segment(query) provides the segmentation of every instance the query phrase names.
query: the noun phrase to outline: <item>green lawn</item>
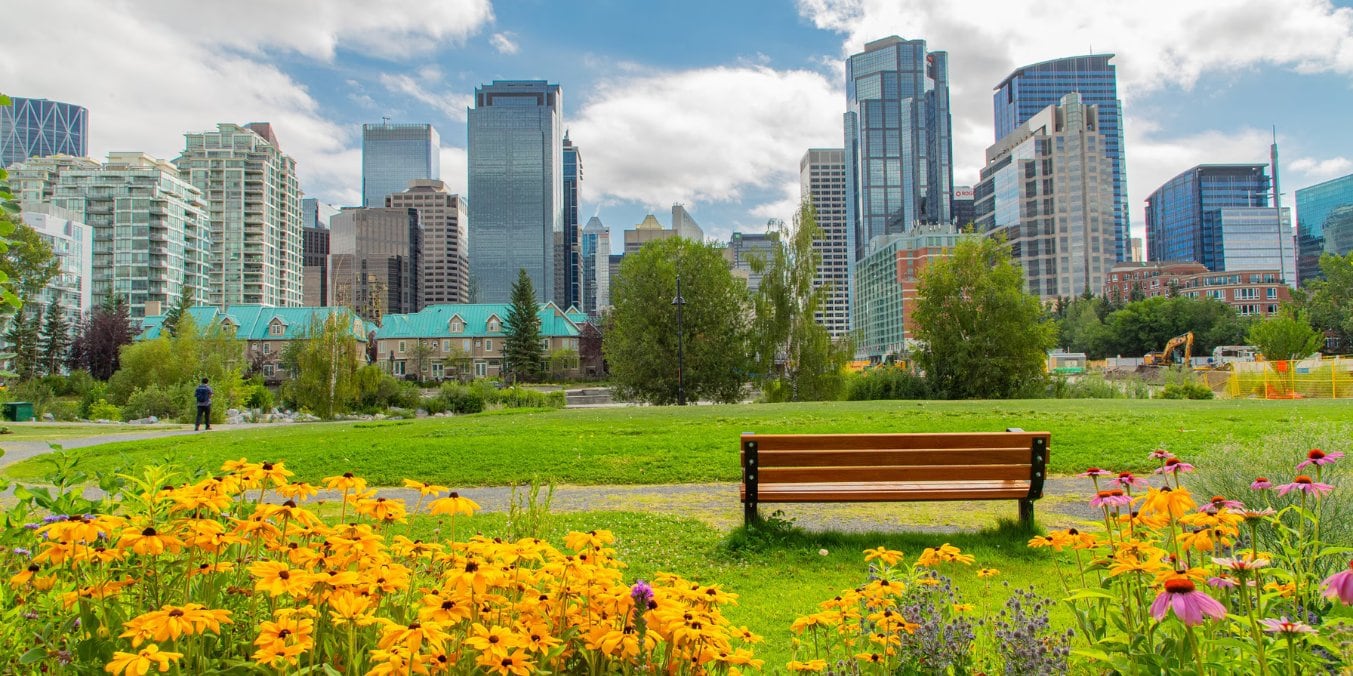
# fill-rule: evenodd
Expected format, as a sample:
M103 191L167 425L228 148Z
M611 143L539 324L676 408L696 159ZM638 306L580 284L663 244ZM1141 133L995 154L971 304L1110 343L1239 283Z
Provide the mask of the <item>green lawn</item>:
M168 429L182 429L183 425L142 425L132 426L124 425L68 423L24 423L0 422L0 426L7 427L11 432L0 436L0 446L6 441L49 441L58 442L62 440L95 436L139 433L149 431Z
M739 596L738 605L725 609L730 620L763 636L766 642L753 647L758 657L766 659L765 673L781 673L790 656L790 625L796 617L818 611L818 605L843 589L857 587L866 581L867 570L862 551L880 545L903 551L912 561L925 548L948 542L977 557L973 566L952 565L940 569L959 586L963 599L993 617L1010 595L1005 583L1017 588L1034 585L1045 595L1060 598L1062 590L1046 550L1029 550L1025 545L1028 536L1013 529L954 535L805 533L797 530L782 538L753 540L750 546L732 548L729 542L748 540L726 534L698 520L633 512L590 512L553 515L548 540L559 544L565 531L609 528L616 536L617 556L628 565L625 580L650 579L659 571L675 573L703 584L718 584ZM493 536L506 534L503 514L481 514L458 524L462 540L471 531ZM990 584L974 576L980 567L998 568L1002 574ZM414 532L427 537L433 522L429 517L416 518ZM1070 615L1065 613L1052 617L1060 626L1070 626Z
M111 444L80 450L86 471L101 472L161 462L216 469L225 459L282 460L305 482L350 471L367 478L374 485L395 485L407 477L457 486L504 485L535 477L572 484L634 484L738 480L737 439L740 432L873 432L996 431L1011 427L1052 432L1052 472L1071 473L1092 465L1144 470L1147 452L1158 445L1184 455L1221 443L1244 444L1296 424L1347 421L1353 405L1345 401L1250 401L1024 400L1018 401L928 402L902 401L619 408L489 413L462 417L408 421L290 425ZM41 479L48 467L40 458L16 464L5 471L14 478Z

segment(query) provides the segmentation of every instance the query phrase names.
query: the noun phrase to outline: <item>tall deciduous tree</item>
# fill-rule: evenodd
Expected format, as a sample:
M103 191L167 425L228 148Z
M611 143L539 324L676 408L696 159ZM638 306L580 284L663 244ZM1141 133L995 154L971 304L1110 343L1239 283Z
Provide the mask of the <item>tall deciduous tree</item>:
M1285 361L1304 358L1318 351L1325 342L1322 333L1312 328L1304 313L1290 308L1285 308L1281 312L1266 319L1259 320L1252 324L1248 334L1248 342L1257 347L1268 361Z
M813 244L821 235L811 201L804 201L797 216L795 229L791 232L782 228L775 234L773 250L768 258L753 257L752 270L761 274L760 286L753 299L755 314L751 336L755 350L756 370L767 398L771 400L829 400L838 398L843 381L843 368L850 356L849 346L832 340L825 327L814 319L831 290L827 286L814 287L821 256Z
M1353 251L1343 256L1326 253L1320 257L1320 268L1324 278L1304 283L1304 288L1294 293L1293 305L1306 312L1313 327L1322 331L1332 331L1338 338L1338 350L1344 353L1353 352Z
M656 404L671 404L678 400L678 344L676 294L677 274L681 275L682 313L682 338L685 393L690 401L736 402L743 397L750 364L748 353L749 301L744 282L733 277L719 247L679 238L671 238L648 243L639 252L627 255L613 283L611 320L602 347L619 397Z
M107 380L120 368L120 351L123 346L132 342L135 334L131 323L129 306L121 296L110 295L99 307L94 309L76 340L74 352L80 356L82 363L72 365L88 371L96 379Z
M11 218L19 213L19 206L9 186L5 169L0 166L0 254L6 254L9 249L10 239L15 227L15 223ZM16 310L23 304L14 288L14 282L2 267L0 269L0 308L11 310ZM6 107L11 105L11 99L0 92L0 107Z
M21 299L26 302L33 302L50 281L60 273L60 262L54 255L50 245L32 227L17 221L12 227L7 250L0 254L0 269L9 279ZM15 218L0 212L0 221Z
M504 327L504 369L515 380L533 381L539 375L544 354L541 344L541 323L533 283L523 268L512 288L510 309Z
M65 365L71 342L69 323L64 312L57 303L53 302L48 304L42 330L42 343L40 351L41 368L46 375L55 375L60 373Z
M915 314L916 362L924 371L935 392L950 399L1007 398L1036 393L1045 381L1046 351L1055 344L1055 327L1045 316L1038 298L1025 292L1022 270L1013 263L1004 242L992 238L964 239L952 251L950 256L930 262L920 274Z
M284 393L290 401L320 417L327 419L345 411L358 396L357 372L361 362L358 341L353 330L354 316L345 313L334 313L323 319L316 317L312 322L305 339L290 342L283 354L282 363L294 376L284 387Z

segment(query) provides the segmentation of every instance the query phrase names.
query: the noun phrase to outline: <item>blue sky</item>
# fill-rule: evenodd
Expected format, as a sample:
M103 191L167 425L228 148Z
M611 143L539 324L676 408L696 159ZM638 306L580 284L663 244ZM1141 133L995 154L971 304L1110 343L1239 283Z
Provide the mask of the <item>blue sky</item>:
M1244 3L1191 0L1077 3L1074 14L1058 3L894 0L687 2L425 0L313 0L186 3L169 0L49 0L8 9L19 29L0 44L0 88L10 94L74 101L91 109L92 154L135 149L172 159L182 147L182 134L222 122L272 121L284 149L297 158L305 192L341 206L360 199L360 123L381 120L435 123L443 140L443 178L459 191L465 189L465 110L475 86L495 79L546 79L564 86L565 122L584 157L583 215L598 214L617 234L653 210L666 223L671 202L683 201L710 235L724 239L734 230L760 231L769 217L789 218L798 196L797 161L807 147L840 144L843 106L842 60L869 40L892 34L928 40L931 49L951 53L957 184L974 182L991 135L990 88L1018 65L1095 50L1116 53L1126 112L1128 179L1133 221L1141 223L1144 196L1165 180L1199 162L1266 161L1271 124L1279 127L1285 192L1353 170L1353 141L1348 114L1353 104L1353 0L1250 0Z

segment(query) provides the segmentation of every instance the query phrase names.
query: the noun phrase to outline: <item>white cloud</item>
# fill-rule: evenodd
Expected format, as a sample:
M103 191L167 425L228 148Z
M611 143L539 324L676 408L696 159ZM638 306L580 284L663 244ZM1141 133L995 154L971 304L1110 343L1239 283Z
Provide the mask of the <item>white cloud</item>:
M436 108L452 120L463 121L467 119L467 107L473 103L473 95L456 93L451 91L435 91L434 86L440 79L439 71L434 77L428 77L420 71L420 79L404 74L394 74L382 73L379 77L380 83L389 91L409 96L420 102Z
M1204 74L1234 73L1261 66L1278 66L1302 73L1325 72L1353 75L1353 8L1336 8L1327 0L1252 0L1225 2L1198 0L1145 0L1087 5L1083 11L1069 11L1064 3L895 0L798 0L799 12L819 27L843 34L843 56L861 51L866 42L892 34L927 40L929 49L949 52L956 183L972 183L983 160L985 147L993 143L991 89L1018 66L1094 50L1098 53L1116 53L1120 91L1127 110L1125 125L1129 198L1133 221L1143 220L1143 198L1164 181L1199 162L1266 161L1269 135L1256 130L1210 131L1174 137L1132 111L1131 99L1172 85L1191 89Z
M218 122L272 122L283 150L297 159L303 190L337 204L359 201L360 163L356 129L333 122L304 86L272 64L272 54L286 51L322 61L333 58L335 45L376 56L402 57L467 39L493 20L487 0L411 4L391 1L311 0L280 3L251 0L229 3L184 3L171 0L119 3L54 0L8 7L6 18L15 25L60 27L61 42L80 47L61 51L59 59L39 68L34 60L51 51L53 33L40 30L17 31L0 43L0 79L8 93L74 102L90 108L90 151L96 158L112 150L140 150L171 160L182 151L184 132L212 129ZM367 94L359 89L349 94L359 101Z
M514 40L515 34L511 32L500 32L492 35L490 39L491 45L500 53L508 55L518 54L519 46Z
M1322 160L1309 157L1301 157L1290 161L1285 167L1285 171L1292 172L1295 176L1283 175L1283 185L1302 187L1348 174L1353 170L1353 161L1341 156ZM1302 179L1296 182L1291 179Z
M467 195L468 156L465 148L443 145L440 150L440 177L447 185L449 191L462 195Z
M780 71L758 66L708 68L666 73L647 73L603 82L575 118L568 119L572 139L580 145L589 186L595 187L595 198L605 205L610 200L627 200L648 204L737 201L750 189L778 188L797 176L798 161L807 147L840 144L840 119L843 96L822 74L802 70Z

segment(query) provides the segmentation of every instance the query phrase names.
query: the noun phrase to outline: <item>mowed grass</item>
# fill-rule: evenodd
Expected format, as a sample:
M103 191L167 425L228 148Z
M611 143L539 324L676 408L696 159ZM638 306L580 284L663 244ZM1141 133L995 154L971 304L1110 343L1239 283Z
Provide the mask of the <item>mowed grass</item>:
M0 436L0 446L6 441L47 441L58 442L62 440L108 435L144 433L148 431L182 429L183 425L141 425L133 426L104 424L56 423L28 423L0 422L0 426L6 427L11 431Z
M730 535L695 519L631 512L590 512L552 515L547 539L560 547L566 531L608 529L615 533L617 557L628 566L624 571L625 581L652 580L658 572L674 573L705 585L716 584L739 596L737 605L725 607L725 615L738 626L747 626L766 640L752 648L766 662L765 673L782 673L792 653L790 626L796 617L817 612L819 603L830 599L843 589L855 588L868 580L863 550L881 545L904 552L911 562L925 549L948 542L977 557L974 565L944 565L939 572L953 579L964 601L977 605L976 614L994 618L1009 596L1012 587L1036 587L1042 594L1059 598L1064 591L1047 550L1026 548L1027 535L1010 526L977 533L944 535L893 533L807 533L795 530L779 537L745 538L739 533ZM506 536L505 514L480 514L457 522L459 540L477 532L489 536ZM443 522L441 533L432 533L439 523L429 516L414 518L414 537L450 537ZM1002 573L991 582L975 578L977 568L994 567ZM1052 619L1057 626L1069 627L1071 615L1059 609ZM730 542L741 542L750 546L730 547Z
M283 460L301 482L353 471L376 485L397 485L406 477L456 486L503 485L536 478L568 484L636 484L735 481L739 478L738 441L739 433L916 432L999 431L1009 427L1052 432L1051 472L1072 473L1093 465L1139 470L1148 468L1147 452L1159 446L1183 455L1223 443L1242 445L1294 425L1343 421L1353 413L1353 401L1018 400L945 402L886 401L513 411L414 421L302 424L110 444L78 450L85 471L105 472L163 463L214 470L226 459ZM51 464L38 457L12 466L5 472L15 478L42 480Z

